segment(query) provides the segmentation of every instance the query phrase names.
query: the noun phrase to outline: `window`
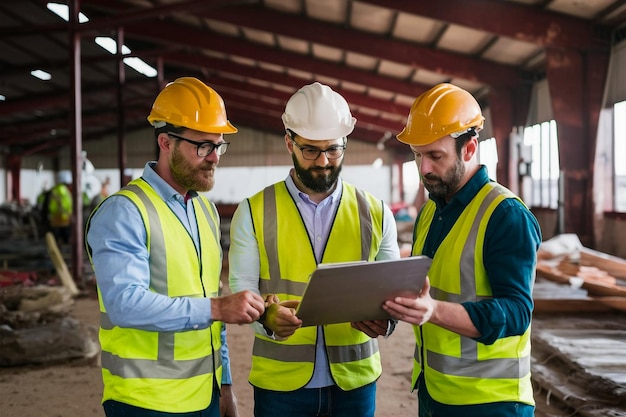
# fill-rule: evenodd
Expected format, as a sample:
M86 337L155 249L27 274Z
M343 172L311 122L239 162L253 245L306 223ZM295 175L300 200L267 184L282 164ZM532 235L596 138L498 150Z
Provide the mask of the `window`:
M487 169L490 179L497 181L497 177L496 172L498 159L497 150L497 143L494 137L488 139L480 141L479 144L479 148L478 157L479 163L485 165Z
M614 181L613 192L614 210L617 212L626 212L626 165L624 161L626 157L626 101L622 101L615 104L613 108L613 161Z
M537 207L543 207L556 209L558 205L560 168L559 163L558 146L556 122L553 120L542 123L525 128L524 133L524 145L531 147L532 160L530 166L530 176L532 181L530 198L527 198L527 202L530 206Z

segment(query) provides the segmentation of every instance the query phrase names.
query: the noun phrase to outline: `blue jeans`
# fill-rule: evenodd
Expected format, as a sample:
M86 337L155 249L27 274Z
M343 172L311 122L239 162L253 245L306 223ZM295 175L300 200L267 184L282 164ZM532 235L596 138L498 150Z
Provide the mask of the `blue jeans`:
M348 391L343 391L336 386L332 386L321 388L302 388L295 391L283 392L266 390L254 387L254 417L374 417L376 392L376 383L372 383L363 387Z
M164 417L168 416L185 417L220 417L219 397L218 394L214 395L208 408L199 411L184 413L173 413L163 412L141 408L112 400L108 400L103 403L103 407L105 412L106 417Z

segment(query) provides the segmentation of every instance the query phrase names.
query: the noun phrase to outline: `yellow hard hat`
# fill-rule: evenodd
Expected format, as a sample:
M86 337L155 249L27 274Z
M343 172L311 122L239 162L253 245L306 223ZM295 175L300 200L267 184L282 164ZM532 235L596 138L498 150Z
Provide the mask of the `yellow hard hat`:
M187 128L203 132L227 134L236 133L237 129L228 121L224 103L222 98L215 90L196 78L192 77L181 77L170 83L159 93L154 102L150 113L147 119L155 128L163 127L167 123L175 126Z
M398 141L411 145L422 146L427 145L449 135L456 137L466 132L472 128L477 132L482 129L484 121L479 104L473 96L467 91L449 83L441 83L425 92L415 99L410 111L405 128L397 136Z

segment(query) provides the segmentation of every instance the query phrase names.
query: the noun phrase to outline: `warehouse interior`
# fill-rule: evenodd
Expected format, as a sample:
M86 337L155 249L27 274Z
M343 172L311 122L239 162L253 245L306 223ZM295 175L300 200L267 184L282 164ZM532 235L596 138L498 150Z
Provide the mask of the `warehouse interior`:
M546 252L556 256L573 245L591 267L614 279L609 286L594 286L575 272L539 264L538 275L569 287L571 275L582 281L575 295L565 295L560 310L540 300L536 308L563 314L590 313L579 321L582 327L596 328L598 321L609 323L615 333L589 335L616 365L599 378L610 393L599 401L559 382L561 402L576 397L559 415L585 416L626 415L626 357L608 353L626 346L626 328L623 323L626 293L626 171L622 159L626 157L626 6L625 0L439 0L435 2L390 0L26 0L0 3L0 226L4 242L1 257L5 276L20 277L34 264L20 264L20 257L33 257L34 242L46 244L37 224L37 197L54 184L58 172L70 172L73 180L72 244L59 249L78 291L89 287L93 279L84 251L83 225L90 212L89 201L104 189L111 194L141 174L144 164L157 156L152 129L146 119L155 96L168 83L182 76L198 77L223 96L230 121L239 129L219 167L214 190L207 194L217 205L225 227L238 202L273 182L285 178L291 162L284 147L281 117L286 101L299 87L317 81L327 84L345 97L357 122L346 152L345 178L382 198L398 216L400 245L410 244L413 217L427 196L418 179L411 150L394 137L402 130L414 99L437 83L450 82L470 91L480 103L486 120L480 135L480 159L493 178L520 196L539 220L544 240L551 243ZM536 365L537 385L551 385L550 370ZM568 340L569 328L556 335L545 330L545 340ZM542 347L538 361L549 361L549 347ZM562 293L542 284L536 291ZM537 326L549 328L550 317ZM609 340L610 349L598 341Z

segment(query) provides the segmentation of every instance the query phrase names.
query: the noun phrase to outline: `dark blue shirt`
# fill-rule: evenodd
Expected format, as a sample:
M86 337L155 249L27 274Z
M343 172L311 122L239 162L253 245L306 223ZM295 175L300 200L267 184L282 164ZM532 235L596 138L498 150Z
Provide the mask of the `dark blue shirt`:
M465 302L463 305L481 336L475 339L484 344L492 344L499 338L523 334L530 325L533 307L532 290L535 274L536 254L541 242L541 233L539 225L533 214L518 199L508 198L498 205L489 220L484 241L483 256L484 265L493 294L492 298L475 302ZM442 241L446 237L464 209L484 185L490 181L485 167L481 166L478 172L446 203L444 199L430 197L436 205L435 214L423 248L423 254L433 258ZM464 416L474 415L473 411L481 412L481 406L462 406L446 411L451 413L442 415L455 415L463 409ZM492 406L503 407L503 416L510 415L506 410L507 404L488 405L490 412L494 411ZM420 399L424 393L420 391Z

